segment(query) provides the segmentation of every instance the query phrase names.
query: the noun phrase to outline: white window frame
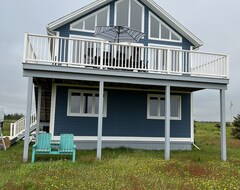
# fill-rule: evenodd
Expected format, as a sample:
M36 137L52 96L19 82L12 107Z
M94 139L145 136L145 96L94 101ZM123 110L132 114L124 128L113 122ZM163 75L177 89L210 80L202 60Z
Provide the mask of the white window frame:
M73 89L69 89L68 92L67 113L67 116L86 117L98 117L99 114L93 113L85 113L83 111L83 107L81 105L83 105L83 94L86 93L94 95L94 98L96 94L99 94L99 91L95 90L87 90ZM80 109L80 113L71 113L71 94L73 93L80 93ZM103 112L103 117L107 117L107 93L108 92L104 91ZM94 108L95 103L91 106ZM95 110L93 109L92 109L92 112Z
M165 98L165 95L153 94L148 94L147 97L147 119L156 119L161 120L165 119L165 116L160 116L160 98ZM151 116L150 113L150 98L153 97L158 98L158 116ZM179 101L178 104L179 104L178 109L178 117L174 117L170 116L170 119L173 120L181 120L182 112L181 114L182 107L181 109L182 105L182 99L180 95L171 95L171 97L177 97Z
M148 34L148 38L152 40L165 41L173 42L182 43L182 37L178 34L172 29L162 21L156 16L153 13L149 12L149 24L148 28L149 28L148 32L149 30ZM159 23L159 38L157 38L151 37L151 17L152 17L158 21ZM161 36L161 25L164 25L170 32L170 39L162 39ZM181 39L179 40L173 40L171 39L172 35L172 33L178 37Z
M102 12L106 10L107 10L107 26L109 26L110 12L110 6L106 6L108 7L105 7L85 17L71 24L70 25L70 30L73 31L80 31L93 33L96 31L94 30L86 30L85 27L85 21L89 18L93 16L95 16L95 26L97 26L97 17L98 13ZM73 28L73 25L80 23L81 22L83 22L83 29L81 29Z
M142 23L141 32L145 33L144 32L144 22L145 24L144 20L145 8L142 4L135 0L129 0L129 5L128 16L129 14L128 21L128 25L126 26L130 27L131 17L130 19L131 13L131 1L133 1L141 7L142 7ZM126 0L120 0L116 2L115 5L115 9L114 22L116 26L117 24L117 11L118 7L117 9L118 4Z

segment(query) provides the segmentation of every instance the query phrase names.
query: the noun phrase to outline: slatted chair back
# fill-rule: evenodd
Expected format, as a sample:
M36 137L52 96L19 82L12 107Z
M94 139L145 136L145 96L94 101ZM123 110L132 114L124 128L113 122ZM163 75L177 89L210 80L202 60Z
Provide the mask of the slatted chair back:
M36 143L37 145L37 151L51 151L51 141L52 135L49 133L41 133L37 135Z
M60 142L59 151L62 152L73 152L74 150L74 135L72 134L61 134L60 137Z

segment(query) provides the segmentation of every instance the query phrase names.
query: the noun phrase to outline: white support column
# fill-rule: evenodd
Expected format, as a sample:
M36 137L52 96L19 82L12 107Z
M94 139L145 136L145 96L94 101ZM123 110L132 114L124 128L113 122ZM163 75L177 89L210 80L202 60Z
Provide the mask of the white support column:
M28 84L27 101L26 118L25 136L24 143L23 160L23 162L27 162L28 161L28 157L29 141L29 131L30 127L31 113L32 101L33 85L33 79L34 78L30 77L28 79Z
M99 83L99 109L98 113L99 111L98 118L98 129L97 146L97 159L100 160L101 160L102 143L102 132L103 116L103 112L104 96L104 83L105 82L101 81Z
M36 132L36 136L39 132L40 124L40 119L41 105L42 90L42 89L39 85L38 92L38 100L37 104L38 102L37 107L37 123Z
M165 91L165 160L169 160L170 158L170 86L166 86Z
M193 111L194 113L193 107L194 109L193 102L193 92L191 92L191 117L190 115L191 119L191 143L194 143L194 118Z
M227 160L226 143L226 122L225 117L226 119L225 108L225 91L224 89L220 89L220 106L221 122L221 158L224 162L225 161Z

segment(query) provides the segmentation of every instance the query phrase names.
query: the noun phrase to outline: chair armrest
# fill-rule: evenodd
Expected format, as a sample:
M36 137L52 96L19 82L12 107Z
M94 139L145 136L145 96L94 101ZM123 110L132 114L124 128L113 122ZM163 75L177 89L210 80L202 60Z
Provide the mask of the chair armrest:
M73 148L74 149L76 149L76 145L74 143Z
M34 144L32 148L36 148L37 146L37 144Z

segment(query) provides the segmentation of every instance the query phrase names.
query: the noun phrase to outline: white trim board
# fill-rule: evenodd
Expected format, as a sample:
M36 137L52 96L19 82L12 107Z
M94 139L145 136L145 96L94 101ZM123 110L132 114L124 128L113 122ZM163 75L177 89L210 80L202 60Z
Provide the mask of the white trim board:
M137 142L135 141L142 142L164 142L165 140L165 138L163 137L120 137L106 136L102 136L102 140L105 141L120 141ZM97 136L74 136L74 140L77 141L97 141ZM173 142L191 142L191 138L170 138L170 141ZM53 140L60 140L60 136L55 136L54 135Z

